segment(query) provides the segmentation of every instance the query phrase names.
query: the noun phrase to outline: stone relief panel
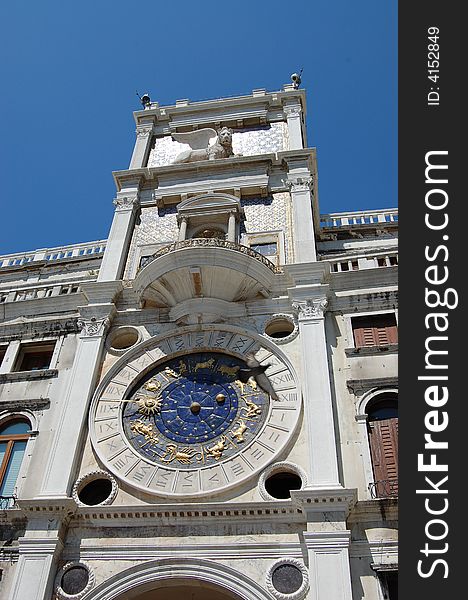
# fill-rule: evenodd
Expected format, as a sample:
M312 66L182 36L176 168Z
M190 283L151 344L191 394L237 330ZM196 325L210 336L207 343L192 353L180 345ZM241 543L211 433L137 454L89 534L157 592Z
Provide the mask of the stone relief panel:
M170 243L177 240L178 236L177 211L177 206L172 206L163 208L153 207L142 207L139 225L135 226L131 243L124 277L129 278L133 277L138 266L135 262L139 260L138 246L150 244L156 245Z
M273 153L289 149L289 144L287 124L283 122L276 122L268 125L252 128L238 129L233 132L232 141L232 147L235 154L239 154L246 156L261 154ZM170 135L156 138L154 146L150 153L147 167L156 167L168 165L172 163L178 154L189 148L187 145L174 141Z

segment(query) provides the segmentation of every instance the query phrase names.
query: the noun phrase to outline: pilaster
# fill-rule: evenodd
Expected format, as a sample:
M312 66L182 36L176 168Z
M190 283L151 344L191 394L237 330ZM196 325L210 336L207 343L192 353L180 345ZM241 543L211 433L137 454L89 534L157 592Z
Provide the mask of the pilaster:
M330 376L328 364L324 314L328 303L326 295L328 288L327 284L317 286L307 286L304 290L295 289L290 292L294 295L292 305L298 314L299 330L301 342L303 370L305 417L309 442L309 455L311 475L310 480L310 487L340 487L338 472L337 450L335 432L330 383Z
M145 122L138 125L136 131L136 140L131 160L130 162L129 169L137 169L146 166L147 159L149 154L153 130L153 124L151 123Z
M316 261L316 249L314 228L313 221L312 196L313 178L309 172L299 175L289 172L288 178L285 182L291 194L293 212L294 230L294 247L296 262L309 262Z
M96 304L78 308L80 312L80 319L78 323L81 329L78 341L75 358L66 390L62 399L58 417L50 451L47 458L39 497L67 497L73 476L80 447L81 437L84 430L89 401L93 391L100 363L102 348L107 330L115 312L115 306L111 304Z
M131 182L126 188L119 192L114 200L115 210L114 216L105 252L103 258L98 277L98 281L110 281L121 279L135 222L135 218L139 208L139 192L138 187L139 183Z
M290 150L302 149L304 146L302 128L302 108L299 99L296 98L293 100L285 102L283 109L286 117L289 135L289 146Z

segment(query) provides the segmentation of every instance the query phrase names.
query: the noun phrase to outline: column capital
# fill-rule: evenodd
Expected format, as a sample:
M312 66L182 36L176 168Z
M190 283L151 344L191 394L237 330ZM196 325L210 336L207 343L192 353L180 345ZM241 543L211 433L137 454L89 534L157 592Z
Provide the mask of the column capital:
M341 531L327 531L313 532L307 531L303 533L305 544L308 549L312 549L319 552L321 551L328 552L331 550L340 550L345 548L349 548L350 545L351 531L347 530Z
M291 193L311 191L313 190L314 180L313 174L302 177L289 177L283 180L284 185L288 188Z
M147 124L143 125L138 125L136 129L136 133L137 137L142 137L149 136L153 131L153 125L150 125Z
M78 307L80 314L78 321L78 326L81 330L80 338L96 338L104 336L111 324L116 309L114 304L90 304L92 305Z
M101 319L97 319L94 317L88 320L82 319L78 321L78 325L80 326L81 330L81 337L98 337L104 335L110 326L111 321L108 317Z
M296 103L286 104L283 107L284 112L287 118L294 117L298 117L302 114L302 109L300 103Z
M319 297L321 298L316 298L298 301L293 301L292 305L293 309L297 312L299 321L313 320L322 319L326 310L328 305L328 301L326 297Z
M113 203L116 208L116 212L121 212L125 211L134 210L139 207L139 199L138 194L133 196L129 195L117 196L113 201Z

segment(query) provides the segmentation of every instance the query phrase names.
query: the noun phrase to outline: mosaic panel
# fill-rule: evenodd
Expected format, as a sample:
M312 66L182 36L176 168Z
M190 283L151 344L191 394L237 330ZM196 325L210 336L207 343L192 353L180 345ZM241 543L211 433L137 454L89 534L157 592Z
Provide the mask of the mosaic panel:
M238 129L233 132L233 149L235 154L240 154L244 156L248 156L260 154L273 153L289 149L288 133L287 124L283 122L276 122L261 127L245 129ZM174 141L169 135L156 139L155 146L151 151L148 161L148 167L156 167L170 164L176 157L181 152L188 149L188 145Z
M135 271L135 262L137 259L137 247L146 244L152 244L169 243L178 239L177 209L175 205L167 208L147 207L143 208L141 212L140 223L136 225L134 230L125 272L125 278L129 278Z

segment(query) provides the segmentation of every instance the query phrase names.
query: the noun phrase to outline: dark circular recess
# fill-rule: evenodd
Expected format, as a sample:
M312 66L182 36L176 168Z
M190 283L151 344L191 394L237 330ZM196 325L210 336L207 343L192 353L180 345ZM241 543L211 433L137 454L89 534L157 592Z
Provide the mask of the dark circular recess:
M139 338L139 334L137 330L133 329L127 329L116 332L111 341L111 347L116 350L124 350L132 346L137 343Z
M85 589L89 581L89 573L87 569L79 564L71 567L65 571L61 578L60 586L63 591L64 592L69 595L76 595Z
M295 326L293 322L288 319L284 318L276 318L269 322L265 328L265 332L269 337L278 339L285 338L292 334L294 332Z
M265 484L265 488L268 494L274 498L279 499L286 499L290 498L290 491L292 490L301 489L302 485L302 480L300 476L295 473L286 471L279 472L276 472L266 479Z
M94 506L102 503L112 494L112 481L106 478L99 478L91 481L85 485L77 494L80 501L84 504L90 506Z
M272 574L272 586L279 592L285 594L291 594L299 590L303 582L303 574L299 568L292 564L282 564L275 568Z

